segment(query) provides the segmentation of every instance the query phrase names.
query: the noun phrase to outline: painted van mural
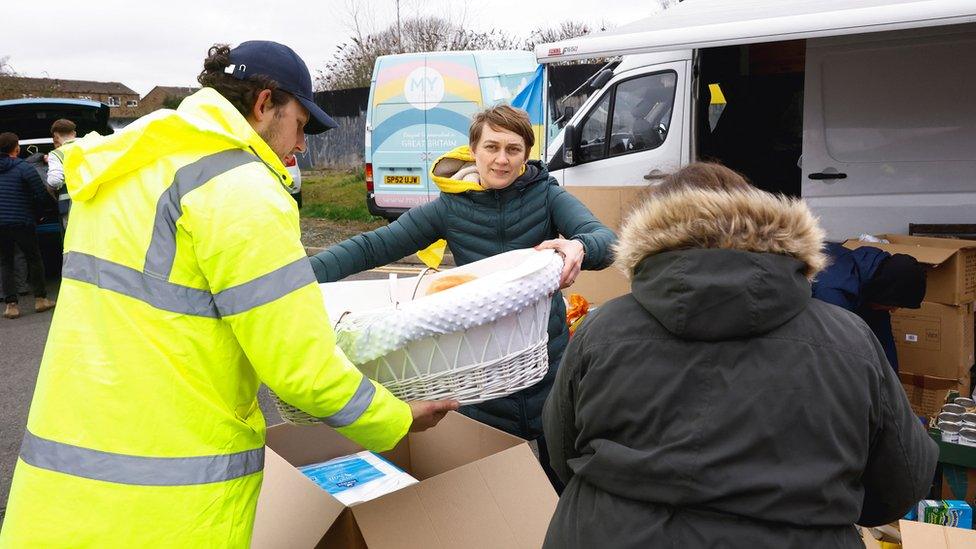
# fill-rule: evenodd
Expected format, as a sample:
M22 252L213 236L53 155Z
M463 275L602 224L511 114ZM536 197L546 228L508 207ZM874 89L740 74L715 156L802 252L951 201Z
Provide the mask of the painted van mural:
M379 57L374 65L367 116L365 151L367 186L367 202L370 213L393 219L411 207L428 202L438 195L437 187L428 178L429 165L440 155L467 142L468 129L472 116L487 105L511 101L531 80L538 66L532 53L523 51L475 51L471 52L438 52L405 54Z

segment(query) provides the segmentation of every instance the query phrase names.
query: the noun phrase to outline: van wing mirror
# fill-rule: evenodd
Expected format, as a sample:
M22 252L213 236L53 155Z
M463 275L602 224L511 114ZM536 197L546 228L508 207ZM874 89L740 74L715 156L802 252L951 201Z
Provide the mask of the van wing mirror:
M590 87L595 90L601 89L613 76L613 71L610 69L604 69L599 72L590 84Z
M573 165L578 147L578 140L577 131L574 124L567 124L563 130L563 161L568 165Z

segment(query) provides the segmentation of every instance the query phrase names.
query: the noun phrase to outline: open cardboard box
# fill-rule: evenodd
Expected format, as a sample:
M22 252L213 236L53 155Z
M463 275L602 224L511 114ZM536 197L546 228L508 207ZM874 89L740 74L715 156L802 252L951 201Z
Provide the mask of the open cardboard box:
M949 527L912 521L900 520L899 527L901 535L901 544L904 549L976 549L976 531L966 529Z
M421 482L376 499L347 508L295 468L363 450L328 426L303 427L285 424L268 428L264 481L258 502L252 545L256 548L346 547L379 549L394 548L540 548L558 499L527 442L456 413L450 413L434 428L422 433L410 433L396 448L382 455Z
M893 254L900 253L910 255L920 262L929 266L927 278L927 289L924 301L954 305L964 304L976 300L976 241L968 240L909 236L896 234L882 234L875 236L889 241L889 244L866 242L852 239L844 242L844 246L850 249L866 246L876 247Z
M892 525L888 525L878 528L867 528L861 527L862 539L867 549L883 549L891 547L900 547L904 549L976 549L976 531L924 523L914 521L900 520L897 529Z

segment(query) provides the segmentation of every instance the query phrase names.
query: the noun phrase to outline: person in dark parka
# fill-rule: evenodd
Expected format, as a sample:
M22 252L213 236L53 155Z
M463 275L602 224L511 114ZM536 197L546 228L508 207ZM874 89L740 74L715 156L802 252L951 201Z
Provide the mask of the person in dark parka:
M878 339L892 368L898 373L898 362L890 315L897 308L919 309L926 291L926 272L914 257L904 254L892 254L871 246L864 246L851 250L838 243L830 243L824 248L831 262L817 277L813 285L813 297L844 308L855 313L864 320Z
M554 470L566 484L544 541L547 548L744 547L863 548L854 524L877 525L896 520L929 491L939 450L912 412L904 392L871 330L855 314L811 298L810 281L826 262L821 251L823 232L804 203L753 189L735 172L713 164L693 164L670 176L625 222L616 251L616 265L631 277L631 293L610 301L590 314L571 341L544 410L545 434Z
M469 135L470 146L459 147L436 160L430 172L442 193L432 202L410 209L391 225L353 237L310 258L318 282L333 282L350 275L398 260L430 245L439 239L446 239L458 266L512 250L535 247L555 249L565 258L561 284L564 289L572 284L581 269L603 269L611 263L610 249L617 236L549 175L544 162L526 159L535 139L526 113L502 104L475 115ZM466 415L522 438L535 439L542 434L542 407L551 386L568 339L565 304L560 291L553 294L548 330L549 372L538 384L509 396L461 408Z

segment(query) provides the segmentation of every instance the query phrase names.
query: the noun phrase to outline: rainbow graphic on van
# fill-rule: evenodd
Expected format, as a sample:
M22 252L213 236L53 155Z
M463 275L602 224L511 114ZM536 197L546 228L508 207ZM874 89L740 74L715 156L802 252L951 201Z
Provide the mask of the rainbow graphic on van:
M384 56L377 59L373 75L367 118L365 157L373 175L373 192L367 199L371 213L392 218L411 207L425 203L438 195L438 190L429 180L429 166L438 156L468 141L467 133L472 116L487 105L510 101L531 80L537 66L532 52L516 51L474 52L436 52Z

